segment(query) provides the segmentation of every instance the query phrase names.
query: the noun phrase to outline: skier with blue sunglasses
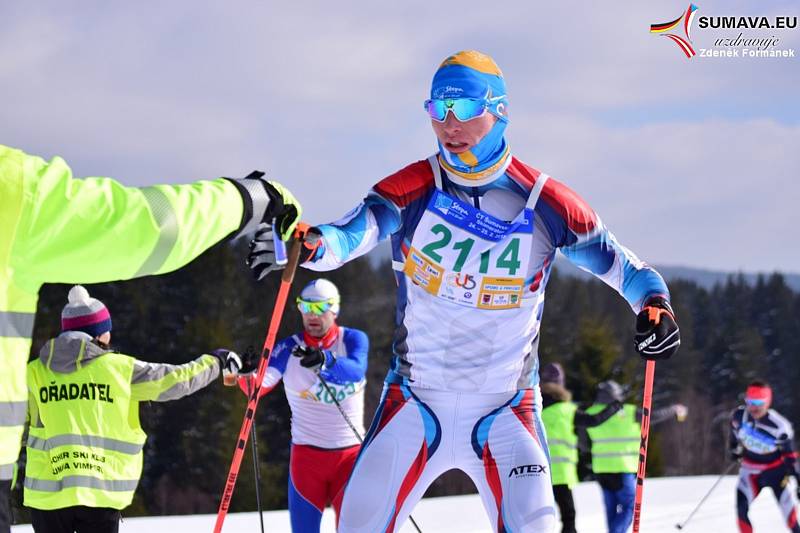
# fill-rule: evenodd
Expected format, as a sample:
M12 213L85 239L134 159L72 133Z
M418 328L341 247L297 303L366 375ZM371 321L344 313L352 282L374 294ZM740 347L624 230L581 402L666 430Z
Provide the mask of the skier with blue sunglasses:
M425 107L438 141L438 152L381 180L367 195L363 202L339 221L312 228L303 255L303 266L320 272L333 269L370 251L380 242L390 238L398 291L393 359L380 403L345 491L339 523L339 532L397 531L433 480L450 469L461 469L475 482L494 531L552 531L556 520L546 440L542 426L537 353L546 286L557 250L622 294L637 315L635 347L644 358L668 358L679 346L679 333L669 302L669 290L659 274L616 241L593 210L574 191L513 156L505 136L509 106L504 77L491 57L476 51L461 51L447 58L436 71ZM271 229L263 226L252 242L249 263L257 278L278 267L271 246Z

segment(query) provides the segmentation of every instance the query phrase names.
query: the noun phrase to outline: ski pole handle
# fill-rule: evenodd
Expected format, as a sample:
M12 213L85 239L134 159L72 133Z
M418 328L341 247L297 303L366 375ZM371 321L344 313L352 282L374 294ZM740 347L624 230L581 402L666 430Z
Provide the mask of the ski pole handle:
M281 238L279 232L273 230L273 239L275 250L275 264L280 265L286 265L288 261L287 252L285 242ZM275 228L276 219L273 219L273 228Z
M286 261L287 266L283 269L281 277L281 283L287 285L291 285L300 262L300 257L306 235L305 231L298 227L295 231L294 236L295 240L288 254ZM285 244L281 241L280 241L284 248L285 253Z

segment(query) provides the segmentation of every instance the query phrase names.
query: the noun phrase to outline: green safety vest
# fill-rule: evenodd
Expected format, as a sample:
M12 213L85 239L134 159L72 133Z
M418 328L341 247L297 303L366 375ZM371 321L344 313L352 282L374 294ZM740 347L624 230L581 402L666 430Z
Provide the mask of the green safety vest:
M37 358L27 365L30 425L27 443L27 465L24 486L24 502L26 506L46 510L78 506L124 508L131 503L142 469L142 450L146 436L139 424L139 401L168 401L188 395L211 383L219 374L219 362L213 355L203 355L183 365L144 363L126 355L103 350L93 343L87 338L54 339L45 344Z
M235 185L223 179L176 186L126 187L109 178L73 179L70 168L58 156L49 162L0 144L0 369L0 480L11 480L19 452L27 408L26 369L30 349L39 289L43 283L96 283L170 272L184 265L240 227L243 214L243 200Z
M30 388L32 417L27 444L27 460L24 499L25 506L47 510L79 505L122 509L131 503L142 469L142 451L146 436L139 423L138 402L131 399L131 381L134 359L122 354L108 353L72 373L64 374L52 371L38 358L28 366L28 383Z
M578 450L577 446L578 440L574 430L574 419L577 407L573 402L562 401L554 403L543 409L542 414L542 420L546 429L551 468L551 476L553 485L566 485L571 488L578 483L577 467L578 461Z
M638 468L639 449L641 434L641 425L636 419L636 406L631 404L625 404L622 409L600 425L586 429L592 441L592 468L595 474L606 473L636 473ZM597 414L607 406L604 404L594 404L587 410L587 414Z

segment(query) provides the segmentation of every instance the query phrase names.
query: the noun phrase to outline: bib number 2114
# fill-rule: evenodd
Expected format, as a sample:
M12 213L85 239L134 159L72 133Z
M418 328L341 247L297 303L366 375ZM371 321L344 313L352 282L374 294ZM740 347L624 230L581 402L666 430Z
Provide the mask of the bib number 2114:
M451 230L443 224L435 224L430 231L440 237L436 240L431 242L422 247L421 251L440 265L444 259L439 252L449 248L458 252L452 271L460 273L469 256L476 241L472 237L451 243L453 236ZM496 259L495 268L508 270L508 276L513 276L521 266L519 258L519 239L515 237L509 240L506 246ZM479 274L488 274L491 258L489 253L493 250L489 249L480 253Z

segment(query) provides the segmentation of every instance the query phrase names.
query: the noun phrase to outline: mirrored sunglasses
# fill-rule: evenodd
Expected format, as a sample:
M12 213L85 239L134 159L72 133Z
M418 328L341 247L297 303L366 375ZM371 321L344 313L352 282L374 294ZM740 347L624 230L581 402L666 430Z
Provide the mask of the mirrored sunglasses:
M335 304L334 300L318 301L308 301L297 298L297 305L301 313L307 314L311 313L312 314L321 315L330 310Z
M487 99L460 98L456 99L429 99L424 102L424 107L432 119L439 122L444 122L448 112L452 112L456 119L462 122L470 121L483 115L486 111L490 103Z
M746 398L744 402L748 405L757 406L761 406L766 405L766 400L764 399L750 398Z

